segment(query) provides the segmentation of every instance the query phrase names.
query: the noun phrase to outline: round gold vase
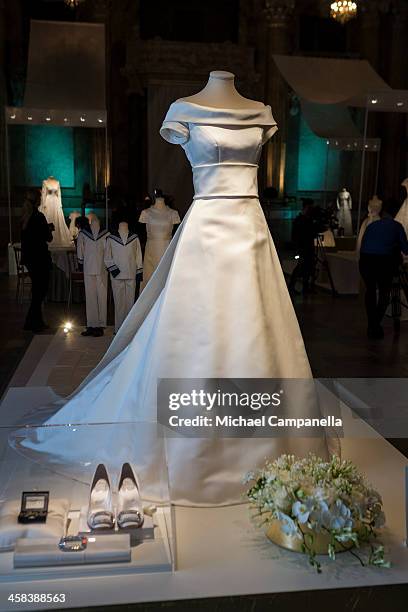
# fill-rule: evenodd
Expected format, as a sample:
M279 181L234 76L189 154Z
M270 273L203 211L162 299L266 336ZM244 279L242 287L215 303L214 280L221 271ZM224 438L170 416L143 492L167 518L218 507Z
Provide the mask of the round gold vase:
M282 530L282 522L274 518L269 524L266 533L268 539L278 546L297 552L304 552L302 549L303 540L298 537L285 534ZM315 554L328 555L328 547L331 541L330 535L323 533L313 533L306 525L302 526L302 530L306 535L306 539L308 546L312 548ZM350 549L354 547L354 543L350 540L349 542L337 543L335 545L335 552L342 552ZM313 535L313 542L308 536L308 534Z

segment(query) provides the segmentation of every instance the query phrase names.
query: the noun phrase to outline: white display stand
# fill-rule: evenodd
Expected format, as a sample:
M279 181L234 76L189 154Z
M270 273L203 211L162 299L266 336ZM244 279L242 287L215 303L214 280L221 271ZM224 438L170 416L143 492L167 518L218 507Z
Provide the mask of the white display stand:
M0 584L0 611L33 610L33 604L25 603L17 605L7 600L10 593L66 593L66 603L41 604L41 609L101 606L121 604L257 594L398 584L406 583L408 574L408 550L404 543L406 537L404 480L408 460L342 403L341 408L345 436L341 441L342 456L355 462L371 483L383 496L387 527L381 537L386 547L386 555L392 562L391 569L363 567L348 553L340 554L335 564L326 557L321 558L323 573L319 575L311 568L303 555L281 549L269 542L263 533L251 524L247 505L212 508L175 507L173 528L175 536L176 571L143 573L122 571L117 567L108 572L99 567L89 575L66 576L65 571L56 571L52 577L30 573L11 580L4 577ZM0 407L0 419L8 414L8 422L21 412L25 393L29 394L32 402L44 400L46 389L29 385L41 379L33 372L25 390L10 390ZM50 352L49 364L55 361L58 348L64 349L64 340L56 336L39 362L43 373ZM11 401L15 414L10 416ZM248 457L248 470L252 466Z

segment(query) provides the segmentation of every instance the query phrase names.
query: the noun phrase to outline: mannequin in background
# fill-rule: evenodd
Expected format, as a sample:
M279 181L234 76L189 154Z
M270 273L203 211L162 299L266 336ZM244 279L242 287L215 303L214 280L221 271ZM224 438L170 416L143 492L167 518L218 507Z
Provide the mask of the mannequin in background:
M53 246L68 246L72 245L72 238L66 223L63 211L62 205L60 185L59 181L52 176L50 176L42 183L41 202L39 209L45 216L48 223L52 223L55 228L53 235Z
M180 223L180 218L177 211L167 206L161 189L156 189L154 193L155 197L153 205L142 211L138 222L146 224L147 239L144 257L143 270L143 282L141 288L142 290L155 270L172 238L173 226Z
M337 204L338 214L337 216L339 224L339 227L343 228L345 236L353 236L352 220L351 216L352 202L352 197L345 186L338 194L337 199Z
M405 188L407 197L405 199L402 205L395 218L395 220L402 224L408 237L408 177L402 182L402 186Z
M111 280L115 309L115 333L117 332L130 311L135 301L136 280L142 273L142 255L140 243L138 236L129 232L129 227L127 222L119 222L118 231L109 235L105 244L105 252L104 259L106 267L111 275Z
M360 251L362 240L365 232L368 225L374 221L380 220L381 218L382 205L384 205L380 199L375 194L368 204L368 215L363 221L361 225L359 235L357 241L356 252L359 253Z
M69 232L72 240L76 239L78 235L78 230L79 232L76 222L77 218L81 217L81 213L79 211L75 210L76 211L71 212L69 216L70 223L69 226Z
M39 211L40 201L40 193L35 190L31 190L27 193L23 208L21 228L21 263L26 266L32 283L31 292L31 303L25 321L24 329L37 333L47 328L42 315L42 303L47 294L51 269L52 265L48 245L53 239L52 233L53 225L47 223L45 216Z
M78 263L83 266L86 302L87 329L81 334L84 336L102 336L107 323L107 274L104 263L104 257L105 245L108 234L108 230L101 230L99 221L96 215L93 213L90 224L90 231L85 228L79 232L77 242L77 251Z

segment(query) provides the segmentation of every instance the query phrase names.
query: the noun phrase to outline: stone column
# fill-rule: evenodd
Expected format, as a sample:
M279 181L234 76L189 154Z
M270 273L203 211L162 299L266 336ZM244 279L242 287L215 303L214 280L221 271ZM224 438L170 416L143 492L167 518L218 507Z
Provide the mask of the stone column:
M275 187L278 191L280 198L284 193L285 154L287 133L287 117L289 102L287 85L277 68L273 58L274 54L287 54L291 49L292 18L296 0L265 0L263 15L266 27L265 38L265 68L264 81L265 93L264 102L271 105L274 117L278 124L279 130L267 146L266 153L267 157L265 181L266 185Z

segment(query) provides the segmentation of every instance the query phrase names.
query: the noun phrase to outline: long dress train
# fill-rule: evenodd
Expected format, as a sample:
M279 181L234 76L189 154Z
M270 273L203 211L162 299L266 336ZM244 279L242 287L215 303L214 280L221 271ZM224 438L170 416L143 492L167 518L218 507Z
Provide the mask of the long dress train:
M30 436L21 432L14 442L20 451L38 460L48 461L66 472L81 467L82 473L75 476L90 482L95 464L104 461L115 468L130 458L135 447L147 457L143 478L146 495L155 497L155 472L154 439L137 433L137 423L156 423L156 403L157 381L161 378L262 378L311 379L312 375L302 338L275 248L258 199L257 172L262 146L277 129L269 106L248 110L215 109L180 100L171 105L161 130L162 135L168 142L182 145L193 169L195 195L193 203L148 284L126 319L100 363L70 398L54 407L52 417L47 407L35 417L50 426L71 424L71 427L39 428ZM326 458L327 444L323 431L319 437L236 439L168 438L166 442L171 493L174 503L193 505L229 504L241 501L242 479L245 472L264 463L266 457L276 457L284 451L304 455L310 450ZM318 409L304 397L294 406L292 415L319 417ZM73 436L72 424L113 423L117 428L106 426L93 437L88 427Z

